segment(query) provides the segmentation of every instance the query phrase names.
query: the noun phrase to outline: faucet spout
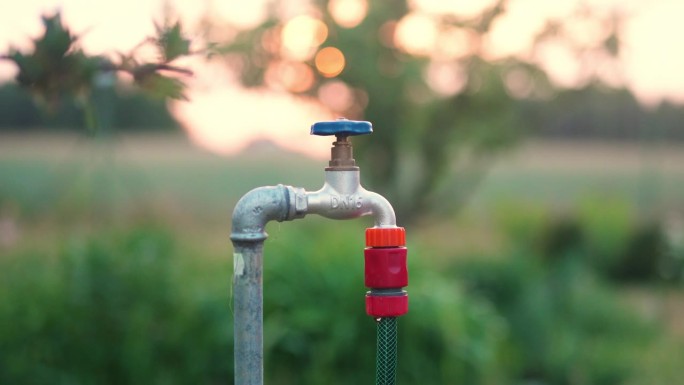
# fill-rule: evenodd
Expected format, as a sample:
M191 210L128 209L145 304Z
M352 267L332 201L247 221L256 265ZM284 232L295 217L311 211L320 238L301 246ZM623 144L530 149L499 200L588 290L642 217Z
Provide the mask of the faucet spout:
M367 196L366 201L374 218L374 223L375 227L396 227L396 216L393 208L387 199L381 195L377 193L364 190Z
M396 227L396 219L394 211L391 205L385 198L378 194L365 189L360 185L359 169L340 170L328 169L326 173L326 180L324 185L320 190L313 192L303 192L306 204L305 213L317 214L332 219L351 219L369 215L374 215L376 227Z

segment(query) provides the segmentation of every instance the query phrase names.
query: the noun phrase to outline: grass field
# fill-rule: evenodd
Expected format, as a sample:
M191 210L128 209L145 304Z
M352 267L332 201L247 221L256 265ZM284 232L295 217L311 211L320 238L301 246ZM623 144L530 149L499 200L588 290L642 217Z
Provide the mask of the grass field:
M572 203L587 195L604 195L627 200L644 207L668 209L684 207L684 147L647 147L636 144L578 142L531 142L516 149L509 155L501 158L480 192L481 196L488 201L510 194L515 198L528 198L543 202Z
M267 146L256 147L236 156L224 157L209 153L193 145L182 135L143 135L123 137L112 143L99 144L82 137L59 135L28 135L3 135L0 140L0 216L23 222L20 233L29 232L43 222L45 230L51 230L50 221L58 221L61 227L80 226L85 218L92 227L106 218L122 225L152 212L162 221L170 221L191 231L227 234L232 208L241 195L254 187L282 183L317 190L322 183L325 161L309 159L301 155L282 152ZM486 234L502 205L528 205L557 212L572 212L585 200L622 201L644 215L684 216L684 147L645 148L631 144L529 142L502 155L497 159L461 215L450 222L464 236L451 239L445 247L487 247L492 245L492 235ZM443 227L429 222L412 232L417 236L424 234L429 239L435 227Z
M217 214L215 221L229 212L237 198L252 187L281 183L315 189L321 185L324 162L262 146L231 157L213 155L193 145L182 135L152 136L127 136L110 143L98 145L87 139L72 136L34 135L0 135L0 196L28 210L32 207L53 208L77 190L85 175L112 181L107 191L96 191L94 199L111 199L115 202L129 204L146 199L192 207L204 213ZM684 147L644 148L634 144L528 142L500 156L477 191L471 206L489 208L496 202L503 200L530 201L543 205L572 205L584 197L601 195L624 200L648 209L675 210L684 206Z

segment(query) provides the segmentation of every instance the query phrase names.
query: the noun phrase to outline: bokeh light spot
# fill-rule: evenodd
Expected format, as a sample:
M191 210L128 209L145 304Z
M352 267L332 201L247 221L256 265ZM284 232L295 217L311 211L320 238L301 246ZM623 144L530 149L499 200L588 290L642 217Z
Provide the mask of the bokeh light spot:
M344 112L350 109L354 103L354 94L351 88L343 82L338 80L334 80L325 83L319 88L318 95L320 101L327 107L336 112Z
M416 13L410 13L402 18L397 25L394 37L394 43L408 53L417 56L425 56L429 55L433 52L438 36L438 30L435 19L424 14Z
M378 34L379 39L382 44L387 47L391 48L395 48L395 43L394 38L397 25L396 21L392 20L384 23L380 28Z
M534 89L534 85L533 80L528 72L519 68L514 68L504 74L503 78L505 87L508 94L515 98L520 99L528 98L532 93Z
M304 92L310 89L313 85L315 79L312 69L306 64L300 62L284 61L278 61L270 64L266 70L265 81L268 86L275 89L283 89L291 92L298 93Z
M475 41L477 37L475 32L469 29L454 27L445 27L439 34L437 40L433 57L441 60L460 59L472 54L475 48Z
M263 49L267 52L272 54L276 54L280 51L282 42L281 39L281 32L280 28L271 28L265 31L262 36L261 41L261 45Z
M328 9L336 23L342 27L347 28L351 28L355 27L363 21L367 14L368 8L368 4L366 0L331 0L328 5Z
M491 8L496 4L496 0L480 0L476 1L470 0L410 0L409 3L412 9L419 9L432 14L443 15L450 15L465 19L474 18L480 15L486 10Z
M317 70L325 77L334 77L341 73L345 66L345 58L342 52L338 49L334 47L325 47L316 54L315 63Z
M466 87L468 78L465 71L462 66L455 62L444 62L432 61L426 69L424 76L427 84L433 91L442 96L451 96L460 93Z
M282 53L284 57L302 61L310 59L313 55L318 47L327 39L328 33L328 27L320 20L307 15L300 15L289 20L282 29Z

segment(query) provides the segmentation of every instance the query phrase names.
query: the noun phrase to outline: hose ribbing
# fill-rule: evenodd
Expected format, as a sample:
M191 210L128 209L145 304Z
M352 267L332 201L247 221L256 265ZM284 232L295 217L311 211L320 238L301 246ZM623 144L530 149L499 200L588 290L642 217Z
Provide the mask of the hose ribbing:
M376 385L394 385L396 381L397 355L397 317L383 317L377 323L377 350Z

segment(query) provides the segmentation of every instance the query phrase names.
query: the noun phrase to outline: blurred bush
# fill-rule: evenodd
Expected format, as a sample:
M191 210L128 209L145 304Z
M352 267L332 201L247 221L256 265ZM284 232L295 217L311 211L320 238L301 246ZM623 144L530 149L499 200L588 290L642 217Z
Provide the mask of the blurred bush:
M145 384L228 383L232 377L232 334L229 301L230 261L173 245L174 233L147 226L120 233L106 232L89 239L68 241L54 256L39 253L11 255L0 260L0 384ZM594 280L579 258L559 258L549 262L532 250L502 256L432 262L426 248L410 246L411 312L400 320L399 377L402 384L511 384L524 383L565 384L618 384L629 378L641 348L650 341L653 331L632 314L617 306L608 289ZM266 247L264 279L266 382L281 384L328 384L373 383L375 361L375 324L364 312L362 236L357 224L337 224L334 233L314 220L274 231Z
M500 364L505 366L512 383L559 384L621 384L634 375L640 355L654 336L654 329L619 303L609 289L599 283L579 259L559 258L549 262L527 250L517 255L509 255L502 259L472 258L459 266L454 274L466 283L469 295L489 299L496 310L507 322L509 335Z
M507 237L511 246L517 250L530 250L539 257L550 262L569 257L581 258L584 264L605 279L617 283L656 282L660 281L679 282L684 276L684 256L678 243L673 238L679 238L668 233L667 225L662 219L640 215L630 203L620 199L610 199L592 198L584 200L576 211L554 215L550 212L534 205L514 204L502 204L497 211L498 215L497 221L501 230Z
M221 383L232 376L230 315L226 298L212 296L197 290L199 281L182 270L174 248L171 234L160 230L140 229L129 233L67 243L56 255L33 254L11 256L1 261L0 276L0 384L160 384Z

